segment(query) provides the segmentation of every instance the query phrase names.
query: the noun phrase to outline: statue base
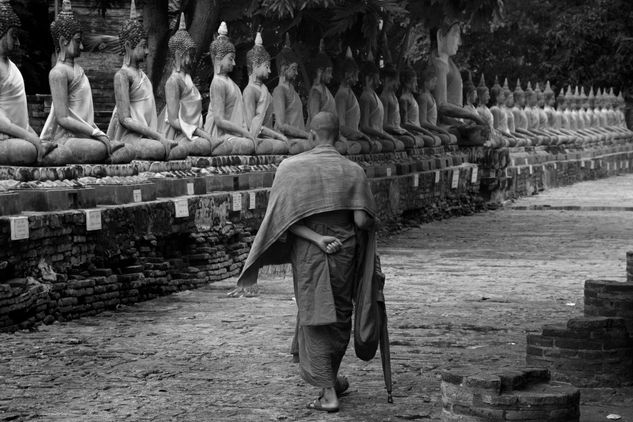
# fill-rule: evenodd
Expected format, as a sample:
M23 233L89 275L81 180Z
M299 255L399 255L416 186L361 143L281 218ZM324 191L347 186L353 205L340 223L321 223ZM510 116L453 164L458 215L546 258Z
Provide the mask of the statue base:
M23 189L16 191L17 201L17 205L20 211L60 211L72 209L76 209L95 208L97 204L97 197L95 189L91 188L46 188L42 189Z

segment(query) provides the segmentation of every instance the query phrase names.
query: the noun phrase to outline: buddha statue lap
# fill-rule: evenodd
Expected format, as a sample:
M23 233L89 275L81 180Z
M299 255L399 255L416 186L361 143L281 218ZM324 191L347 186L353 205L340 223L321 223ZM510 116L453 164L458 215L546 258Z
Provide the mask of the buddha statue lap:
M399 84L399 75L396 69L393 65L388 65L383 69L384 79L383 88L379 97L382 103L384 110L384 116L383 127L384 131L390 134L397 139L400 140L406 149L419 148L424 147L424 141L422 137L407 130L401 126L401 118L398 98L396 94Z
M314 70L314 80L309 92L308 101L308 124L315 115L322 111L329 112L337 116L337 108L335 99L331 92L327 86L333 79L333 64L329 56L325 53L324 40L320 40L319 51L314 60L313 66ZM335 148L342 154L359 154L363 149L360 143L347 139L341 134L338 141L335 144Z
M401 126L405 129L415 134L420 137L425 147L434 147L442 145L442 140L439 136L434 134L429 130L421 126L420 121L420 114L419 105L414 94L418 92L418 79L416 71L411 68L406 68L402 73L402 89L399 101L401 116Z
M360 126L361 116L360 105L352 87L358 83L359 77L359 69L349 46L341 65L342 71L342 76L339 87L335 96L335 100L340 127L340 132L346 138L354 141L361 145L361 153L365 154L370 153L378 153L382 151L382 144L368 135L360 131Z
M191 77L191 67L196 46L192 38L186 29L184 12L180 17L179 28L169 40L168 45L174 64L172 72L166 82L165 89L166 106L158 116L159 126L158 130L166 140L176 142L187 150L187 156L210 156L217 145L213 140L210 134L203 130L202 103L202 97Z
M134 0L132 0L129 19L122 25L119 36L124 57L122 66L116 73L114 77L114 90L116 103L108 129L108 136L113 139L124 143L134 151L136 160L164 161L184 159L187 155L187 148L174 141L167 140L159 131L157 111L152 83L140 67L148 54L147 35L136 11Z
M52 102L50 113L44 125L40 138L54 142L58 145L57 151L45 156L41 163L48 166L57 165L99 163L109 162L115 164L129 163L134 157L134 152L120 142L111 142L109 137L98 128L94 122L94 110L90 83L83 70L75 61L83 47L81 41L81 28L72 11L70 0L63 0L61 11L51 25L51 32L57 54L57 61L49 74Z
M19 46L18 31L21 25L20 21L11 6L8 0L0 0L0 165L20 166L25 165L35 165L56 149L57 145L46 142L42 142L30 126L27 103L23 78L16 65L8 58ZM64 157L59 156L60 152L56 152L58 160L64 161ZM68 159L70 159L70 151L66 150Z
M444 128L438 125L438 112L437 103L432 93L435 89L437 84L437 78L435 66L429 64L421 71L422 88L417 98L419 109L419 123L421 127L430 131L435 136L440 138L442 145L453 145L457 144L457 137Z
M290 44L289 34L286 34L286 41L276 59L279 78L279 82L273 91L272 96L272 107L275 121L274 125L274 129L288 137L289 154L294 155L308 150L312 148L309 134L306 130L303 112L303 105L298 93L295 89L294 83L298 74L298 59Z

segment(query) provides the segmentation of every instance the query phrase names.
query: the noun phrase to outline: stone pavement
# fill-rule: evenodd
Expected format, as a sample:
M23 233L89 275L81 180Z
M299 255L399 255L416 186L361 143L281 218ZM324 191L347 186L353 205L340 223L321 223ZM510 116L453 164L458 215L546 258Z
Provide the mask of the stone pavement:
M583 284L586 278L625 279L625 252L633 248L630 241L633 213L627 210L633 190L633 175L579 184L522 200L496 211L431 223L383 238L380 249L387 278L386 295L390 325L394 379L394 404L387 404L379 359L366 363L355 358L351 349L343 363L343 372L350 377L351 387L338 414L326 415L307 410L304 405L317 393L300 379L288 353L296 311L290 277L262 280L262 294L256 298L228 299L225 294L235 281L227 281L71 322L42 326L38 331L0 334L0 420L85 421L380 421L439 420L439 371L463 365L491 368L525 365L525 334L539 332L543 323L563 321L582 314ZM610 412L621 415L621 421L633 421L633 388L582 391L582 421L603 421ZM556 209L557 204L579 206L569 210ZM539 209L532 205L551 205Z

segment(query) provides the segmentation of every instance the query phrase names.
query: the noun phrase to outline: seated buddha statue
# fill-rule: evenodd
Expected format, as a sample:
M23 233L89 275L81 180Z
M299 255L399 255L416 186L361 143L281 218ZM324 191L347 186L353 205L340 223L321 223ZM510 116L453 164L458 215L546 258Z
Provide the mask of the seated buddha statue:
M419 123L421 127L431 132L434 136L439 137L443 145L457 145L457 136L451 133L445 128L438 125L438 112L437 103L433 94L437 84L437 76L435 66L431 64L427 64L422 70L420 76L422 84L417 100L419 108Z
M271 154L280 155L289 153L289 139L281 133L272 129L273 121L272 96L264 82L270 75L270 56L263 45L263 40L259 31L255 39L255 44L252 49L248 51L246 59L249 81L243 92L247 126L252 136L267 144Z
M373 61L368 60L361 65L361 77L363 81L363 90L359 99L361 113L360 129L362 132L379 141L382 147L382 152L388 152L403 151L406 147L401 141L384 130L384 125L385 113L383 104L375 90L380 84L379 70Z
M41 141L29 124L27 102L23 78L16 65L8 58L19 46L18 31L21 25L20 20L7 0L0 2L0 165L20 166L25 165L34 165L53 152L57 148L56 144ZM71 160L70 150L65 149L66 157L60 156L61 151L56 152L55 160Z
M608 125L621 140L630 139L631 131L627 128L624 114L622 110L625 106L624 97L620 98L615 96L613 88L610 88L607 104L608 116ZM620 96L623 94L620 90Z
M129 19L123 23L119 35L122 51L124 55L122 67L114 74L114 90L116 103L108 129L108 136L117 141L123 142L135 152L135 158L139 160L173 160L184 159L187 155L188 148L176 142L168 140L159 132L157 110L151 82L140 66L148 54L147 35L139 19L132 0L132 5Z
M607 140L607 135L594 126L595 120L593 117L593 110L589 111L589 98L587 95L583 86L580 90L580 93L578 103L578 108L579 120L581 120L584 132L592 136L594 143L599 141L602 142Z
M202 111L202 96L191 78L191 68L196 45L186 28L184 12L180 17L179 28L168 41L168 47L173 60L173 67L172 72L165 84L165 97L166 103L165 107L158 117L159 125L159 131L167 141L177 142L181 146L185 148L188 156L209 156L217 145L209 133L204 130Z
M50 27L57 55L56 63L49 73L49 80L52 98L52 107L39 138L50 140L58 145L59 156L50 154L42 160L42 164L49 165L81 164L110 162L114 164L129 163L134 157L134 152L119 142L111 142L109 137L98 128L94 121L94 109L90 83L83 70L75 61L83 47L81 41L81 28L72 11L70 0L63 0L62 9ZM59 160L61 156L65 157L66 162ZM63 150L70 150L69 154Z
M506 77L504 81L504 85L502 88L505 101L500 107L501 111L506 114L507 126L509 132L517 141L515 146L520 147L529 145L529 141L528 137L524 135L517 132L516 129L514 115L512 109L514 106L514 97L512 92L509 87L508 79Z
M308 124L315 115L323 111L337 115L337 108L335 99L331 92L327 86L333 80L333 64L330 58L325 51L324 39L320 40L318 55L314 57L313 66L314 80L309 92L308 101ZM352 141L347 139L341 134L338 141L335 142L335 147L340 154L359 154L363 148L358 142Z
M442 145L442 140L439 136L434 134L428 129L422 127L420 123L420 112L418 103L414 95L418 90L418 76L414 69L408 67L401 73L401 78L402 86L399 101L401 116L401 126L405 129L421 137L425 147L435 147Z
M621 89L618 95L615 103L616 119L616 127L623 129L622 132L625 133L630 137L633 131L630 130L627 125L625 112L626 108L626 102L623 95L623 90Z
M365 154L370 153L377 153L382 151L382 144L368 135L360 131L360 126L361 116L360 105L352 87L359 83L359 69L349 46L342 61L341 68L341 79L340 84L335 96L335 100L340 127L341 134L347 139L352 140L361 145L361 152Z
M503 136L504 140L507 144L505 145L512 147L517 146L521 140L514 136L510 131L508 125L508 115L505 109L506 107L506 101L504 89L499 85L497 77L495 79L495 83L490 90L492 105L490 108L493 118L494 129Z
M289 150L289 154L294 155L308 150L312 147L309 134L306 129L303 112L303 104L299 95L295 89L294 83L298 74L298 67L299 61L291 46L289 35L287 32L286 37L286 42L276 58L279 81L272 94L272 107L275 121L274 125L274 129L283 134L288 138Z
M520 79L517 79L514 91L510 94L513 96L514 104L511 110L514 118L515 131L519 134L528 138L528 145L540 145L543 141L543 137L529 130L528 113L526 110L526 94L521 85Z
M554 138L550 143L550 145L561 146L573 141L573 137L565 133L561 130L562 126L561 117L556 111L555 107L556 103L556 98L549 81L547 81L545 88L543 91L543 110L545 114L547 125L547 133L551 134ZM538 96L537 98L537 105L538 103Z
M424 142L421 136L417 136L405 129L401 125L401 118L398 98L396 92L399 87L399 73L393 65L387 65L383 70L384 79L383 88L379 97L383 105L384 111L384 117L383 128L385 131L401 141L407 150L415 147L419 148L424 146Z
M494 117L490 109L487 104L490 100L490 91L486 84L484 74L482 74L478 86L476 87L477 93L477 112L487 125L490 133L490 145L493 147L501 147L509 145L509 143L501 133L494 127Z

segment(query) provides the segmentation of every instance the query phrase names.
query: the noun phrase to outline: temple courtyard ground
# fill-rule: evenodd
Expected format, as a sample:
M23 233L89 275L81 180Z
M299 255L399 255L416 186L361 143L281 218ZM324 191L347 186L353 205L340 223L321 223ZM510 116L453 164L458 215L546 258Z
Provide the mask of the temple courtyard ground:
M467 365L493 369L524 366L526 333L539 333L543 323L562 322L583 312L583 282L590 278L625 279L625 252L633 249L633 175L577 184L520 200L494 211L422 225L382 239L380 249L387 278L386 294L391 336L395 404L387 404L379 357L368 363L357 360L351 348L341 369L351 379L350 393L343 398L339 414L327 415L305 409L305 405L317 392L303 383L288 353L294 326L296 308L289 277L263 280L260 297L233 299L225 296L235 279L78 320L41 327L35 332L0 334L0 420L91 421L376 421L439 420L440 404L439 375L442 370ZM633 388L582 390L582 421L604 421L609 413L621 416L621 421L633 421Z

